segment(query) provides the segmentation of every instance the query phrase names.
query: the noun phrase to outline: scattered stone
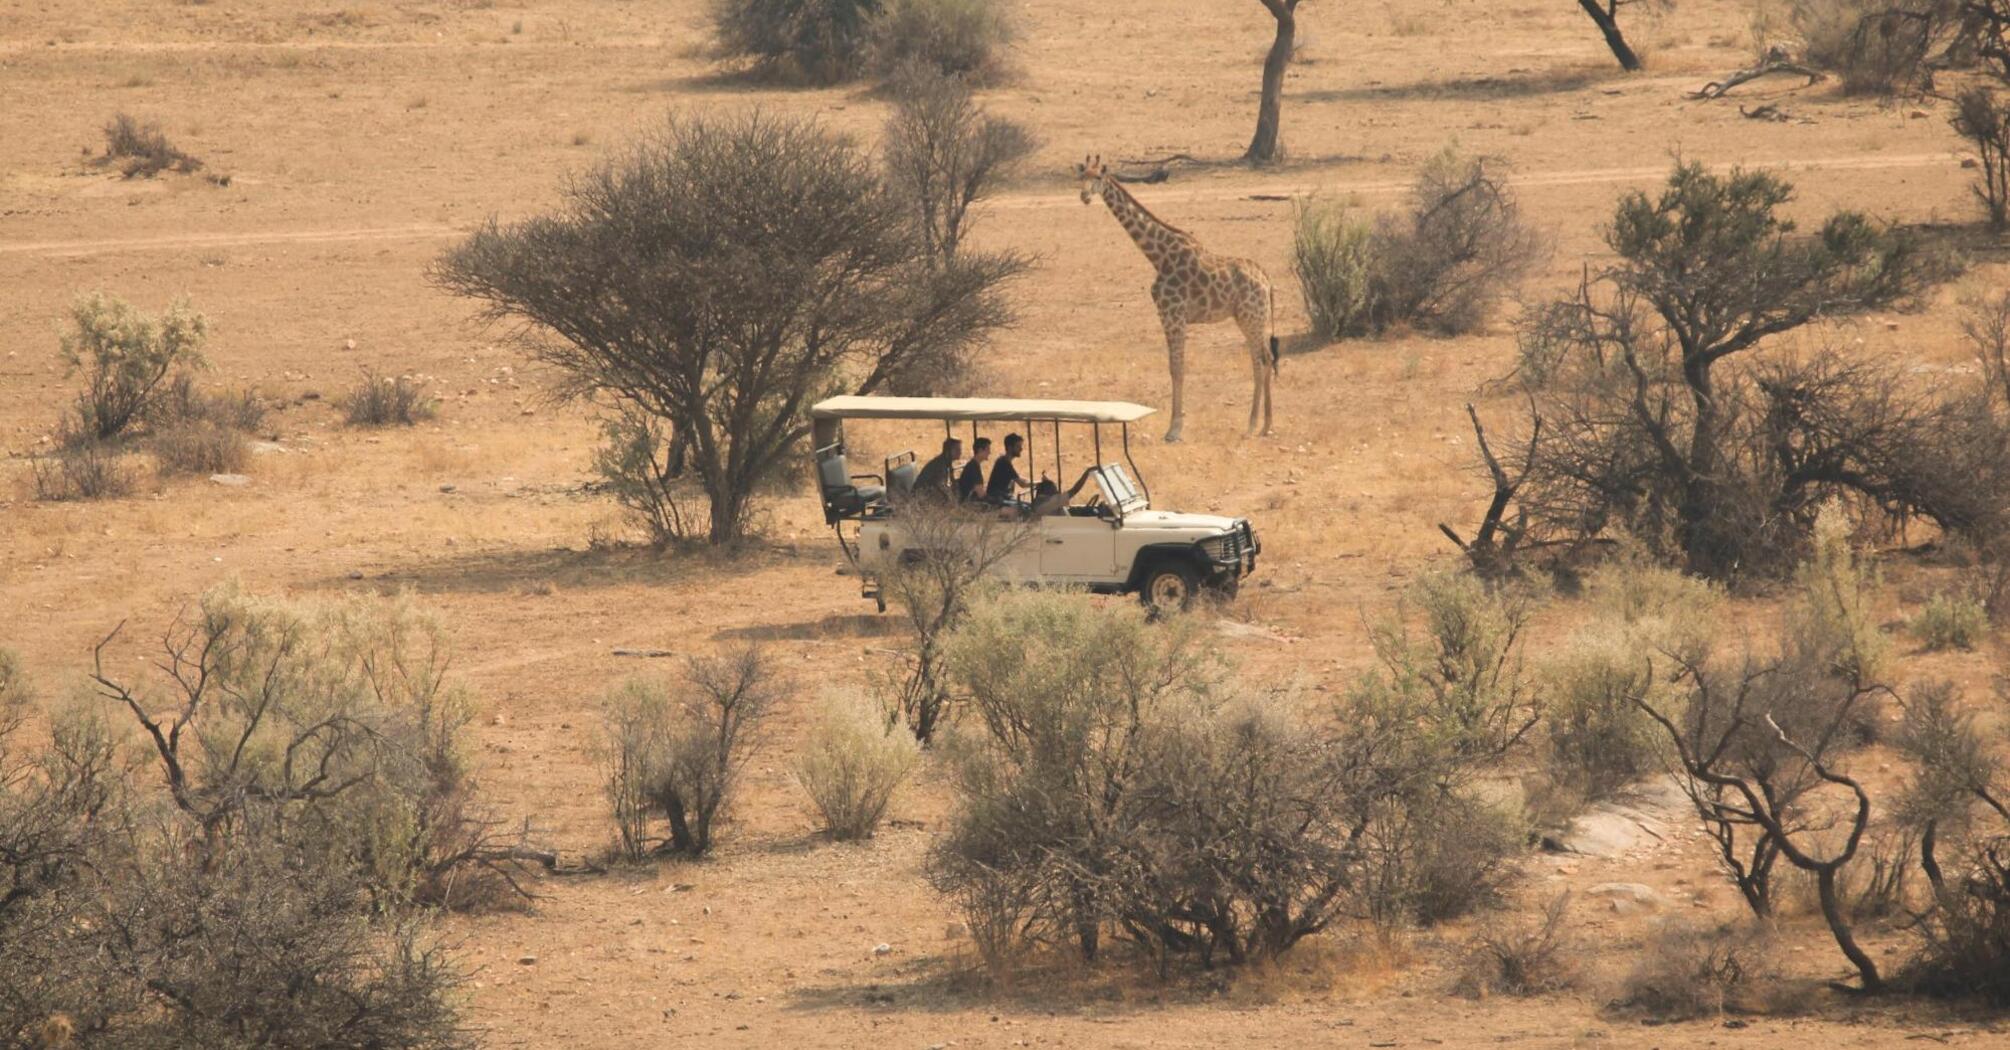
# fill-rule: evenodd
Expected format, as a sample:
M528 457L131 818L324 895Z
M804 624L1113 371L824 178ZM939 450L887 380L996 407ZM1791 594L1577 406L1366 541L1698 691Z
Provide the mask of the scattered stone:
M364 578L365 574L360 570L351 570L346 574L348 579L353 580L360 580Z
M522 955L518 960L518 964L526 966L533 966L537 964L538 960L537 956L530 954Z
M345 339L343 345L343 349L350 351L354 351L357 347L357 342L353 339Z
M1651 910L1665 905L1668 901L1659 892L1643 884L1635 883L1602 883L1585 890L1586 895L1609 900L1613 911L1623 914L1641 910Z
M457 485L450 483L439 485L439 491L444 494L450 494L457 491Z
M249 449L253 455L264 455L284 453L289 451L286 447L276 442L260 440L250 443Z
M879 943L873 950L874 956L884 956L892 953L893 949L891 945L887 943Z
M673 651L665 649L641 648L618 648L611 649L611 655L619 657L663 658L675 655Z
M244 487L250 484L251 480L247 475L230 473L210 474L209 481L216 484L232 487Z

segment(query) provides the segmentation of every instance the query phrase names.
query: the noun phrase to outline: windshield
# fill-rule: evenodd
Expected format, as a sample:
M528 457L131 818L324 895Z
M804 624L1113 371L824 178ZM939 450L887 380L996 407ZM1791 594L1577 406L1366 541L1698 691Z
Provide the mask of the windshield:
M1144 509L1147 504L1146 498L1121 464L1109 463L1101 466L1097 473L1097 482L1102 492L1105 502L1125 513Z

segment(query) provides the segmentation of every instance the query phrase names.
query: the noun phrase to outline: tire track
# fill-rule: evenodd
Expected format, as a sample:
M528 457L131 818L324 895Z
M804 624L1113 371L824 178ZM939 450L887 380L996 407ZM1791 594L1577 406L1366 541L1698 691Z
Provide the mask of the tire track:
M65 240L0 243L0 255L75 256L144 251L236 247L275 244L327 244L381 241L446 239L464 235L471 228L441 224L416 224L399 226L174 234L124 239ZM1298 183L1246 183L1153 193L1153 204L1237 200L1259 195L1290 199L1314 194L1374 196L1399 195L1412 188L1408 178L1352 182ZM1953 152L1870 157L1858 156L1788 159L1708 165L1712 170L1725 171L1738 166L1792 172L1844 172L1907 169L1958 168L1960 159ZM1516 174L1508 181L1517 188L1546 188L1655 182L1667 176L1667 165L1645 167L1616 167ZM1078 195L1072 190L1000 195L989 202L988 207L1011 210L1079 205Z

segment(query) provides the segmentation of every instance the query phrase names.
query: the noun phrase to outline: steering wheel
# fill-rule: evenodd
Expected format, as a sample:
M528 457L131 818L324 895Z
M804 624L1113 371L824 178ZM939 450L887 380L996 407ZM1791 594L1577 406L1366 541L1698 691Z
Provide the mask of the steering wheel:
M1085 509L1095 512L1099 514L1104 505L1102 497L1099 493L1091 495L1084 505Z

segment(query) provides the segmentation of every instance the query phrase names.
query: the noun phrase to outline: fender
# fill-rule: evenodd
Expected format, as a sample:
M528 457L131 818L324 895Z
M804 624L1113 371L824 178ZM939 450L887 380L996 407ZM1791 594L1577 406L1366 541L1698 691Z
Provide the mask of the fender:
M1206 576L1212 566L1201 555L1195 543L1189 542L1149 544L1138 549L1124 586L1126 591L1135 591L1142 585L1144 575L1155 565L1168 561L1185 561L1194 565Z

